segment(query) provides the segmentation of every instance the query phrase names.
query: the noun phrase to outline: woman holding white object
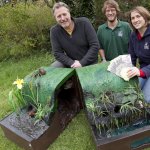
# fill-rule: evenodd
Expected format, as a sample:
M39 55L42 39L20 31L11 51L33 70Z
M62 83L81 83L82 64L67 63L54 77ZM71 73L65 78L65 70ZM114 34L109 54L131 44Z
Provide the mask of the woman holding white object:
M135 76L138 76L139 78L140 86L143 92L144 96L146 102L150 103L150 15L149 11L145 8L141 6L138 6L136 7L130 11L130 22L132 26L134 31L131 35L129 43L129 52L131 56L132 63L135 67L132 67L128 72L128 77L131 78ZM140 67L140 69L136 67L137 59L138 60Z

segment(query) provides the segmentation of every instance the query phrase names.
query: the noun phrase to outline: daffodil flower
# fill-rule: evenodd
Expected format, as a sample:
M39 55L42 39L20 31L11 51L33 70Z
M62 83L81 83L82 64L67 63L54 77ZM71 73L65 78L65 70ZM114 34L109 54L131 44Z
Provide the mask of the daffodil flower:
M18 79L12 83L18 86L17 87L18 89L22 89L24 81L23 79Z

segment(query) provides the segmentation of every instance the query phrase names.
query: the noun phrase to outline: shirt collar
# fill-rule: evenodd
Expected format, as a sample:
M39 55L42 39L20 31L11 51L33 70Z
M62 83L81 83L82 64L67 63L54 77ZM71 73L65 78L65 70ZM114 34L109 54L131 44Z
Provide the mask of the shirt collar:
M141 40L142 38L141 34L137 31L136 33L138 40Z
M117 25L114 29L120 27L121 25L121 21L119 19ZM109 28L108 25L107 21L105 24L105 28Z
M140 40L145 37L150 35L150 26L148 26L143 36L143 38L138 31L137 29L136 32L136 37L137 35L138 40Z

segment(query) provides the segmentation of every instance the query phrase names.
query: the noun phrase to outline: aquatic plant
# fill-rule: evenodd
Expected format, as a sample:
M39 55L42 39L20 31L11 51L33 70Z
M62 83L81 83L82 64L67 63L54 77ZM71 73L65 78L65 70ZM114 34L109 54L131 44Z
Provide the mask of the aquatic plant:
M136 115L136 113L141 112L141 110L137 108L133 105L132 104L130 101L129 102L122 104L120 108L120 113L123 114L125 113L126 116L128 113L132 113L130 114L131 116L135 113Z
M121 92L108 91L102 92L100 93L98 98L93 98L86 102L86 105L88 113L91 112L93 115L94 124L91 125L95 126L98 131L100 135L98 136L103 136L103 134L107 134L108 131L108 129L110 134L112 133L110 131L112 131L117 128L118 129L124 126L126 126L134 122L143 117L145 117L146 119L145 112L145 104L142 99L142 95L140 95L141 91L137 91L136 87L129 86L126 88Z
M90 112L92 115L91 119L90 117L92 123L93 121L95 124L96 115L95 117L96 108L93 101L92 100L88 100L86 103L86 105L88 112L89 118L90 116Z
M49 105L42 106L39 102L37 109L36 108L35 118L36 122L35 120L35 124L43 119L45 119L43 118L47 116L45 115L50 115L48 114L54 110L52 108L54 107L49 107Z

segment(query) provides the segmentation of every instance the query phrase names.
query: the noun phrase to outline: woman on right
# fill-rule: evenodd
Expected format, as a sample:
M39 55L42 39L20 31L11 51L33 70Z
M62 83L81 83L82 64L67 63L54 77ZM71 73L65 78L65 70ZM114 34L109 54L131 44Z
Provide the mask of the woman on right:
M141 6L137 6L131 10L129 14L130 22L131 26L132 26L134 31L131 35L129 43L129 54L131 55L131 59L134 66L128 72L128 77L131 78L135 76L138 76L141 89L143 92L144 98L147 103L150 103L150 15L149 11L145 8ZM137 61L137 59L140 66L140 69L136 67Z

